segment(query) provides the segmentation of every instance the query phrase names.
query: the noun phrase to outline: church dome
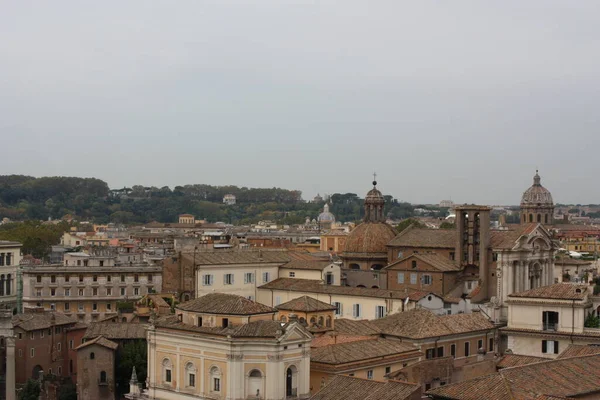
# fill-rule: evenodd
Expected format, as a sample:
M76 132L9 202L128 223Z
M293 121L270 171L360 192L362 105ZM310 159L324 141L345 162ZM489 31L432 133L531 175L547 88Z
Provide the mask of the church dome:
M320 222L327 222L325 223L335 222L335 217L329 210L329 205L325 203L324 210L320 215L319 213L318 220Z
M395 230L389 225L385 223L363 222L353 229L347 237L344 250L344 253L387 253L387 249L386 245L396 236Z
M551 193L546 188L541 185L541 179L537 170L534 178L534 182L532 186L526 190L523 194L521 202L521 207L534 206L532 207L549 206L553 207L553 201Z

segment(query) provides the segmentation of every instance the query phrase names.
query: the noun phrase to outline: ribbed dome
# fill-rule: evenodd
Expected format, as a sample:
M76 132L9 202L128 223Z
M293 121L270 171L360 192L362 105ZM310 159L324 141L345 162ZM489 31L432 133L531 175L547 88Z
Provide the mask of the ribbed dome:
M526 206L553 206L553 201L551 193L545 188L541 184L541 179L537 171L534 177L534 182L532 186L526 190L523 194L521 202L521 207Z
M377 182L375 180L373 183L374 187L367 194L365 198L365 204L382 205L386 202L382 194L376 187Z
M387 253L387 249L386 245L396 236L396 232L390 225L383 223L364 222L360 224L347 236L344 253Z

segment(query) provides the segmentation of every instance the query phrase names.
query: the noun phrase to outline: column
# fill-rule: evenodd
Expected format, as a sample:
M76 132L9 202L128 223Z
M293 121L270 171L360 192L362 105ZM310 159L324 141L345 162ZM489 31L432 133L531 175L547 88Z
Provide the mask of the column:
M6 400L16 400L15 375L15 341L14 337L6 337Z
M531 289L529 283L529 275L530 265L528 262L525 266L524 271L524 290L527 290Z

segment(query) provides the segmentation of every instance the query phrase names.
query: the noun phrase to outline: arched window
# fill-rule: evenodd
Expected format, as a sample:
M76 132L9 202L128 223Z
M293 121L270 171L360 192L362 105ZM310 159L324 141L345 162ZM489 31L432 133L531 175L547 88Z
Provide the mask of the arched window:
M221 372L218 367L214 366L210 369L210 390L213 392L220 392L221 390Z
M360 270L360 266L358 264L352 263L354 264L350 264L349 267L350 269L355 270Z
M524 213L522 217L522 222L525 223L526 223L526 216Z
M100 383L106 383L107 381L107 376L105 371L101 371L100 374Z
M318 319L318 325L322 327L324 324L324 319L321 315Z
M316 323L316 319L315 317L311 317L310 320L310 324L312 325Z
M262 373L258 370L254 369L249 373L249 377L252 378L262 378Z
M331 328L332 322L332 318L329 316L327 316L326 321L326 326L327 328Z
M541 214L537 214L537 222L540 223L541 221Z
M93 352L90 353L90 358L91 360L95 359L95 353Z
M280 319L282 323L283 322L287 322L287 319L285 315L282 315Z
M306 321L304 317L300 317L299 320L299 321L301 324L305 324L306 322Z
M549 218L547 213L544 218L544 223L547 224L548 224Z
M12 278L11 274L9 274L7 275L6 290L6 296L11 295Z
M5 285L5 275L3 274L1 275L0 276L0 296L4 296L5 295L4 291Z
M193 363L189 362L190 363L187 363L185 367L186 377L186 382L185 380L186 387L195 387L196 372L196 368L195 368Z
M533 214L529 214L529 222L533 222Z
M172 365L171 361L167 358L165 358L162 363L163 373L162 372L163 380L166 383L171 383L172 381Z

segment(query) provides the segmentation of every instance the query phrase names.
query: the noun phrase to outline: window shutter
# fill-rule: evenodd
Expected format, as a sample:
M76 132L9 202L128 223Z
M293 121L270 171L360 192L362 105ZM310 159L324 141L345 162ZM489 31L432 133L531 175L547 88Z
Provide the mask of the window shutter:
M547 351L547 342L546 340L542 340L542 353L546 353Z

